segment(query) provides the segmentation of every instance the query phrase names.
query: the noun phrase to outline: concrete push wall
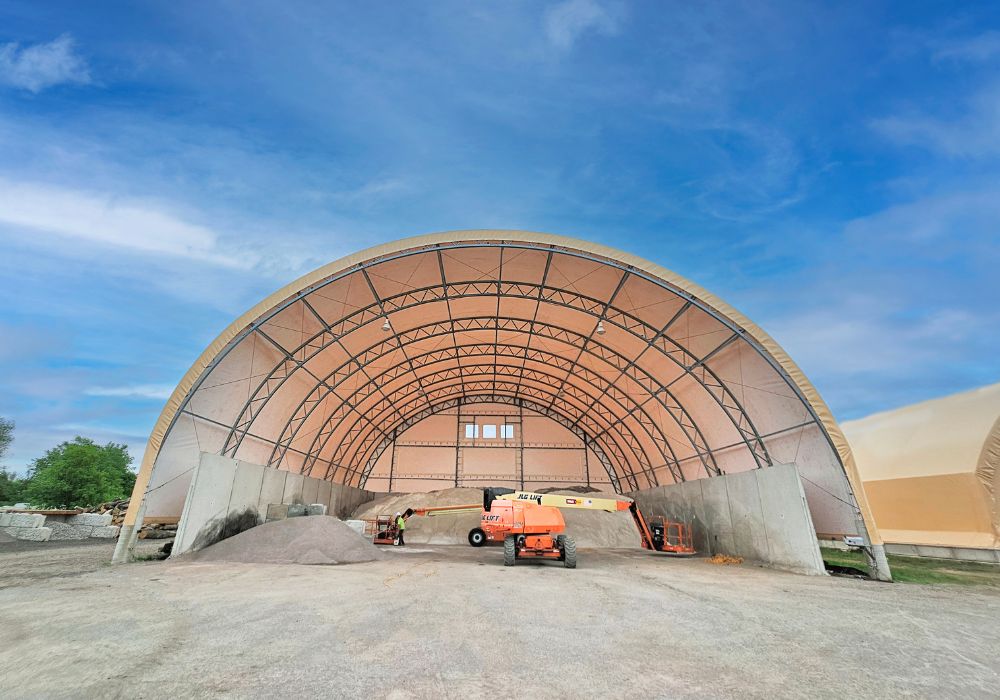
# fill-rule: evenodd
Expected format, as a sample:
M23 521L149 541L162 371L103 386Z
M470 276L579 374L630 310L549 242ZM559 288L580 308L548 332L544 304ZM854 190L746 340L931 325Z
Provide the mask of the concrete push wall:
M630 493L645 514L685 522L691 526L694 546L700 552L738 556L763 566L809 574L824 574L825 570L811 516L797 468L794 463L687 482Z
M268 504L321 504L327 507L327 512L343 519L349 516L357 506L380 495L359 489L209 453L202 453L192 478L171 555L197 550L265 521Z

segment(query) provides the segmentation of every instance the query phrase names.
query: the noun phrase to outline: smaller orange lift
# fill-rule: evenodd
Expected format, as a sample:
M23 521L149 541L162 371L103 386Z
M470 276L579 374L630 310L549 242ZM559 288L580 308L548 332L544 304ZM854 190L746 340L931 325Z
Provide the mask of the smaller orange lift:
M364 519L365 527L365 534L371 536L375 545L394 545L398 535L398 529L393 515L378 515L375 519Z

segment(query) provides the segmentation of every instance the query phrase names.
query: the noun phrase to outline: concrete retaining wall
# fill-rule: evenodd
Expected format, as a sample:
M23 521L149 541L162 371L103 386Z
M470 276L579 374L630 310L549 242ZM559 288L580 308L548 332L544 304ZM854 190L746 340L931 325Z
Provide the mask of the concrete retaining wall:
M16 539L34 541L79 540L91 538L103 538L112 539L118 537L120 527L111 525L112 515L106 514L84 513L70 516L34 513L0 512L0 531Z
M199 549L265 521L269 504L323 505L329 513L343 519L349 516L357 506L375 498L378 494L297 474L203 452L191 482L172 551L172 556Z
M747 561L774 568L810 574L826 574L814 527L796 465L787 464L629 493L645 514L688 523L691 527L695 549L700 552L743 557Z

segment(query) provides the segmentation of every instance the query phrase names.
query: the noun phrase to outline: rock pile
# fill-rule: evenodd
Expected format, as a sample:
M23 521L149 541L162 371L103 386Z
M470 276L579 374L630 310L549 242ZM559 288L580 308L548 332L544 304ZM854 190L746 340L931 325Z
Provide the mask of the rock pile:
M117 526L121 526L124 520L129 505L130 499L126 498L104 503L97 506L81 510L80 512L86 513L111 514L111 525Z
M330 516L318 515L309 517L298 517L268 522L235 535L194 553L181 555L179 559L203 562L222 562L329 565L367 562L382 558L382 554L369 538L359 534L337 518Z

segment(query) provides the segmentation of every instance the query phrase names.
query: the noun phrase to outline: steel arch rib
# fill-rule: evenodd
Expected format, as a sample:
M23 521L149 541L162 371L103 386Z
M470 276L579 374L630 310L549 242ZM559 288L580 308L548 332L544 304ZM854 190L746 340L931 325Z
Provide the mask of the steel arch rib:
M511 405L522 405L530 410L536 410L567 428L583 441L586 446L595 452L608 473L609 477L616 486L616 490L620 488L621 479L629 477L628 472L619 473L601 443L578 427L572 428L572 421L559 412L548 409L546 405L529 397L521 396L513 390L503 393L489 393L488 380L484 379L479 381L483 386L481 393L463 393L459 391L449 391L459 386L456 384L437 391L434 403L438 401L459 401L465 403L488 403L493 402ZM345 476L350 480L362 473L361 468L344 468ZM412 415L421 414L421 419L432 413L424 413L425 409L414 407Z
M432 351L412 358L416 362L424 357L435 358L418 366L422 369L443 362L449 362L463 356L475 358L484 355L490 355L498 358L503 357L518 358L523 354L534 353L555 360L557 356L544 351L532 350L517 346L501 346L516 352L499 352L492 344L486 343L477 344L473 343ZM656 423L644 410L648 423L643 422L637 418L636 422L640 426L663 459L663 466L667 466L678 482L684 479L679 469L679 460L669 440ZM514 376L509 370L519 370L526 375L545 376L558 382L558 377L536 368L524 368L520 365L491 361L489 365L504 369L503 375L507 377ZM484 366L484 362L473 362L468 364L446 368L445 372L461 375L472 369ZM634 416L636 410L643 408L637 404L630 409L611 396L610 400L628 416ZM593 397L574 385L571 391L580 392L576 397L582 400L588 400ZM393 396L397 403L407 400L412 393L400 396L399 391L394 391ZM425 382L438 376L441 372L430 372L420 377ZM327 432L323 426L319 432L326 432L331 436L337 432L337 426ZM546 363L534 358L528 359L546 367ZM371 381L376 382L385 374L391 373L392 368ZM357 387L355 393L363 391L365 387ZM294 437L285 440L284 444L290 444ZM649 430L653 429L659 433L659 438ZM362 402L353 402L356 409ZM605 381L595 374L595 380ZM370 397L373 392L368 392L364 398ZM272 454L276 451L278 445L276 442ZM412 382L399 389L412 386ZM267 466L277 466L274 461ZM664 448L671 454L663 453ZM629 433L635 432L630 428ZM321 399L317 399L316 406Z
M362 428L362 432L354 433L348 430L338 449L330 458L329 463L343 466L344 464L353 465L361 460L357 456L369 448L371 437L389 431L380 429L366 431ZM625 448L632 451L637 461L648 467L652 466L640 446L636 446L634 436L631 443L620 428L609 421L600 421L594 420L595 424L602 430L618 436ZM320 433L314 439L313 445L306 451L312 461L304 464L303 473L310 471L323 452L326 444L337 431L333 430L326 433L322 438L322 443L318 444L320 440ZM506 382L515 392L520 390L525 393L536 391L539 397L550 398L554 392L550 384L537 387L522 380L518 382ZM488 380L480 378L490 376L489 372L474 375L466 372L463 377L465 383L471 385ZM582 408L582 400L579 405L570 402L568 398L564 398L560 405L565 408L573 407L575 415L579 415ZM621 454L622 474L629 474L628 463L621 446L611 451ZM347 460L349 452L341 449L346 445L357 447L354 451L355 459ZM433 384L427 384L431 393L440 389ZM409 389L417 383L412 381L400 389ZM404 399L414 395L413 391L402 393ZM405 411L409 404L396 404ZM600 440L602 436L592 435L593 439ZM454 370L455 379L461 373ZM450 378L446 377L442 381L449 381ZM409 403L417 403L416 399ZM578 397L572 397L578 402ZM450 389L452 385L445 387ZM387 409L383 408L382 413Z
M599 442L605 446L605 452L611 452L621 467L621 474L629 477L628 460L623 447L616 442L609 433L603 432L595 435L588 434L592 440ZM552 392L533 386L506 381L498 384L498 391L501 384L504 392L514 396L547 400ZM475 380L467 378L466 384L470 387L466 393L488 393L492 388L491 381L482 376ZM452 395L457 384L453 383L435 386L430 393L438 398ZM363 455L371 446L380 434L371 430L355 452ZM570 410L579 411L579 407L565 401L560 404L560 415ZM357 468L354 462L345 466L331 459L330 466L352 471ZM402 407L404 412L416 407L415 399ZM597 426L606 431L609 427L614 430L613 426ZM330 476L328 471L326 478Z
M529 400L497 395L463 395L443 401L427 409L421 410L409 417L393 429L390 440L379 445L367 461L359 483L361 488L364 488L372 470L383 452L394 439L405 430L427 417L456 406L484 403L492 403L519 406L545 415L571 430L584 442L585 448L591 449L597 456L616 491L620 491L620 482L601 446L596 443L582 430L569 428L564 417L553 411L546 413L546 406Z
M494 367L505 371L495 373L496 378L502 375L507 380L513 377L520 381L527 379L542 385L551 390L555 388L552 384L538 378L543 377L550 380L559 380L556 376L537 369L529 369L522 374L523 370L519 365L507 363L490 362L477 362L458 368L451 368L441 372L433 372L423 376L422 379L427 386L433 386L437 377L444 376L447 380L451 375L477 382L476 377L487 375L481 368ZM624 431L618 428L620 421L616 424L609 421L605 429L612 429L622 437L632 451L643 456L639 458L643 463L644 470L665 467L673 474L677 475L678 481L682 480L676 455L671 452L670 457L662 453L663 463L656 465L650 463L641 442L631 429ZM397 405L403 404L418 392L412 391L403 394L396 399ZM647 427L642 425L650 441L656 446L656 437L649 433ZM652 487L658 485L654 471L649 479ZM326 439L328 440L336 433L336 429L329 432ZM361 443L363 445L373 431L369 431ZM323 444L316 451L317 456L323 452ZM578 395L573 396L583 403L585 399ZM581 391L582 397L591 398L589 394ZM414 386L412 381L400 390ZM503 357L503 354L494 354L495 358ZM331 461L340 461L346 457L346 452L340 459ZM351 463L358 461L357 453ZM550 391L550 395L555 395L554 391ZM307 465L303 465L304 472Z
M498 347L488 343L467 343L431 350L411 358L413 365L422 369L447 361L456 361L463 357L475 358L482 353L523 359L523 365L530 361L549 366L565 363L565 359L548 351L507 344ZM675 470L680 461L660 426L644 408L650 397L641 402L636 401L626 393L622 392L622 397L631 404L631 409L615 396L608 395L608 400L619 407L625 415L621 418L633 417L638 425L645 431L675 477L676 482L684 479L679 469ZM313 412L330 393L322 392L325 388L318 385L302 399L272 450L268 466L279 466L285 452L280 451L290 445ZM356 408L373 393L366 384L375 384L384 387L409 372L398 372L399 367L391 367L372 377L369 383L356 387L347 399ZM599 387L604 386L608 381L599 374L588 370L585 378ZM455 365L450 371L456 371L481 364ZM297 422L296 428L286 437L287 429L293 419ZM691 447L697 455L703 451L691 440ZM307 402L311 405L304 415L298 415ZM594 396L584 392L587 401L592 401ZM684 426L671 416L683 433ZM570 388L574 391L581 391L574 383ZM365 393L360 401L354 399L360 393ZM645 421L636 415L637 410L645 417ZM505 364L508 368L517 366Z
M608 308L603 319L646 343L697 381L728 417L759 466L770 465L770 457L758 432L741 404L714 371L672 338L628 313L612 306ZM389 313L435 301L475 297L494 296L496 286L508 286L507 297L537 300L539 294L543 301L588 313L603 306L604 302L569 291L525 283L489 282L461 282L451 283L445 287L434 285L405 292L383 299L379 309ZM324 336L330 336L327 344L343 337L345 327L349 333L372 320L372 308L377 305L373 304L344 317L315 335L300 346L292 355L297 355L307 347L314 351L296 362L303 363L322 350ZM244 407L235 425L248 429L253 419L244 420L244 414L255 401L261 401L259 393L263 388L272 394L287 379L287 375L276 384L268 382L273 377L269 374L259 385ZM693 359L689 365L674 356L679 352L682 357ZM449 288L461 288L465 293L449 294ZM237 430L235 426L227 440L227 448ZM673 349L660 345L661 341L669 342ZM567 303L567 299L578 299L578 304ZM528 293L529 288L537 290L538 295ZM399 303L401 299L408 299L409 303ZM635 332L638 327L643 333ZM580 335L574 331L567 332Z
M642 402L643 407L651 399L656 401L678 426L688 439L708 475L717 475L719 471L710 448L695 420L667 385L608 346L593 340L586 353L620 372L626 372L631 380L646 390L649 397ZM408 344L471 330L493 330L498 327L505 331L544 337L578 347L576 340L586 338L582 334L547 323L507 317L500 319L485 319L478 317L465 317L446 322L435 322L409 329L399 334ZM348 378L357 364L376 361L393 350L395 345L387 340L374 344L347 360L322 379L335 388ZM276 443L287 446L296 436L285 437L288 427L297 420L296 432L330 392L318 396L314 394L322 389L318 386L305 395L283 428ZM395 373L388 382L409 371L398 365L371 377L369 381L380 381L387 375ZM526 345L509 345L535 353L545 353ZM306 403L311 404L306 415L300 417L299 412ZM433 352L443 352L459 346L452 345ZM272 452L272 465L275 455L276 447Z

